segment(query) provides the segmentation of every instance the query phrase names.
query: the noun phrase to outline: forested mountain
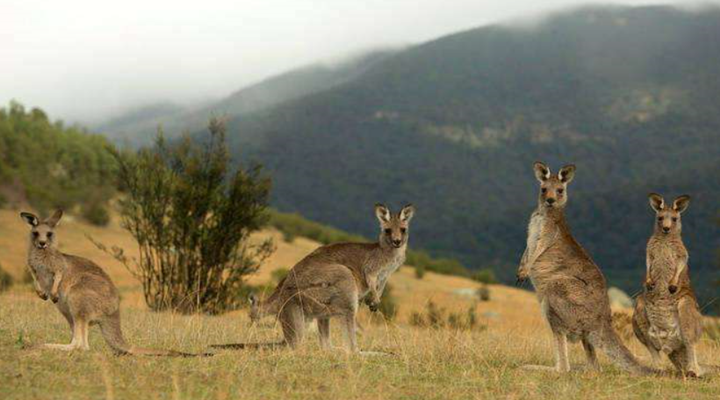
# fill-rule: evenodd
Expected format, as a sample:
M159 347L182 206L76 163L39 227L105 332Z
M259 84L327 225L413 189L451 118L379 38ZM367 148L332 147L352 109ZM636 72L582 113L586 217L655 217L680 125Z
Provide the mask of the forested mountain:
M319 64L301 68L269 78L254 85L242 89L219 101L198 107L184 107L170 103L160 103L141 107L130 111L94 127L95 131L102 132L116 141L133 145L147 145L155 137L158 127L162 126L166 135L172 137L185 132L194 132L204 128L212 115L234 117L247 114L291 100L332 88L356 78L377 62L392 54L391 50L378 50L331 65Z
M411 244L431 250L434 255L458 257L471 268L494 267L500 276L509 281L524 247L527 220L535 204L538 189L531 168L534 160L545 160L555 171L564 163L577 163L578 171L570 189L569 220L576 237L592 254L611 282L631 292L639 289L645 265L645 244L652 229L653 215L647 203L647 192L656 191L671 197L687 192L694 198L684 218L684 236L691 255L691 271L706 300L716 279L716 250L720 245L717 222L720 184L720 11L687 12L667 7L593 7L557 14L532 27L489 26L452 35L386 56L354 79L326 90L229 120L229 138L239 158L259 160L273 173L273 205L283 211L298 212L311 219L368 236L376 234L372 205L379 200L397 207L405 202L415 202L418 212L413 224Z

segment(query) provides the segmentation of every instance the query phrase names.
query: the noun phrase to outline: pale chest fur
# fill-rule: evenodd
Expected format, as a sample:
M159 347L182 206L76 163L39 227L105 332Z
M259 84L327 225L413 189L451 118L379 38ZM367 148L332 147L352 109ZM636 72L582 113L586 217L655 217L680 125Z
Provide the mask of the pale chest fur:
M536 250L546 224L546 217L537 212L532 214L528 226L527 248L530 256L534 254Z
M45 291L49 292L52 286L55 273L63 267L64 261L63 257L60 254L46 250L39 250L31 248L28 254L28 265L34 272L40 286Z
M676 271L682 265L686 265L688 261L688 255L682 243L678 243L671 241L654 240L648 244L647 255L650 266L650 274L653 281L660 283L668 283Z
M392 274L404 264L406 257L406 248L404 247L399 249L395 249L391 251L383 250L368 259L365 265L365 274L368 276L376 276L378 288L383 288Z

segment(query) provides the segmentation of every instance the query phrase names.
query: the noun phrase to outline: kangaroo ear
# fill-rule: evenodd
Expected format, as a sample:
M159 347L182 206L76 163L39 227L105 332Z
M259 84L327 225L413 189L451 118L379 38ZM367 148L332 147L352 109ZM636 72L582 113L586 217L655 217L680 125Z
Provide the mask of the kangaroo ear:
M388 222L390 221L391 216L390 211L385 205L378 203L375 206L375 212L378 219L381 223Z
M650 193L648 196L651 208L655 211L658 212L662 211L664 207L664 200L662 196L656 193Z
M34 214L27 212L21 212L20 215L29 225L34 226L32 227L38 226L39 222L39 219Z
M673 209L677 212L682 213L686 210L689 205L690 200L690 196L688 195L682 195L680 196L674 200L673 205Z
M549 168L543 163L538 161L534 163L533 167L535 174L536 177L541 183L545 181L550 178L551 174L551 172Z
M414 206L411 204L409 204L404 206L398 215L400 220L404 222L409 222L412 218L414 214L415 210Z
M54 228L56 226L57 226L63 214L63 210L59 209L55 211L55 212L51 217L46 220L45 219L45 223Z
M565 166L561 168L558 174L559 180L564 183L569 183L573 180L576 168L574 164L570 164Z

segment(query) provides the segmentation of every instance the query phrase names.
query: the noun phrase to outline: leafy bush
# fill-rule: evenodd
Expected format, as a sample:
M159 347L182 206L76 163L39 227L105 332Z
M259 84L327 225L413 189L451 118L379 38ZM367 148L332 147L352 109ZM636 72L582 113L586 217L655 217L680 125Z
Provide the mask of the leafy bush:
M476 303L472 303L465 314L458 312L452 312L446 315L446 310L437 306L434 302L429 301L426 306L425 313L419 312L412 312L410 319L410 324L417 327L428 327L437 329L444 328L459 330L470 330L480 328L484 329L485 327L479 324L476 312Z
M0 292L4 291L8 289L14 284L14 280L12 276L10 274L3 270L1 266L0 267Z
M288 274L289 270L285 268L279 268L271 272L271 278L275 285L279 284Z
M396 300L392 293L393 289L391 285L387 284L381 299L378 310L382 315L386 321L390 321L394 320L397 314L399 308Z
M472 275L472 279L478 282L486 284L494 284L498 282L493 270L488 268L479 270Z
M491 296L490 292L490 288L485 284L484 284L479 288L478 288L476 292L479 299L479 300L484 302L490 300Z
M415 274L416 278L421 280L422 279L424 278L426 271L426 267L423 265L416 265L414 269L415 269Z
M92 224L98 226L107 226L110 221L110 215L106 207L99 203L93 203L83 208L83 212L82 214L83 218Z
M271 240L255 246L248 240L251 234L261 228L266 221L266 209L271 181L262 176L260 166L230 172L224 125L215 119L209 123L209 135L202 144L194 142L188 137L173 146L167 144L160 132L153 148L140 149L134 156L112 151L119 167L119 181L127 194L120 202L122 226L132 234L140 247L140 257L131 264L121 249L114 247L111 252L121 262L141 281L146 302L152 310L173 310L184 313L201 312L216 314L242 306L246 299L238 296L242 291L246 275L256 271L263 260L271 254L273 248Z

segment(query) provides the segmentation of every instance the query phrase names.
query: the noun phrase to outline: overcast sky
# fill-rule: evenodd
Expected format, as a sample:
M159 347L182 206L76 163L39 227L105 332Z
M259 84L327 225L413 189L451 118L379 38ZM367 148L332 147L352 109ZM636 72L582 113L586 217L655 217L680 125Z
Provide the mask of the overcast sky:
M0 0L0 106L6 105L10 99L17 99L28 107L39 106L56 118L92 122L135 106L165 100L186 104L221 97L268 76L317 61L331 61L372 48L418 43L450 33L491 23L537 16L545 12L593 2L574 0L297 0L128 0L111 2L99 0ZM606 1L602 3L627 4L659 4L667 1Z

